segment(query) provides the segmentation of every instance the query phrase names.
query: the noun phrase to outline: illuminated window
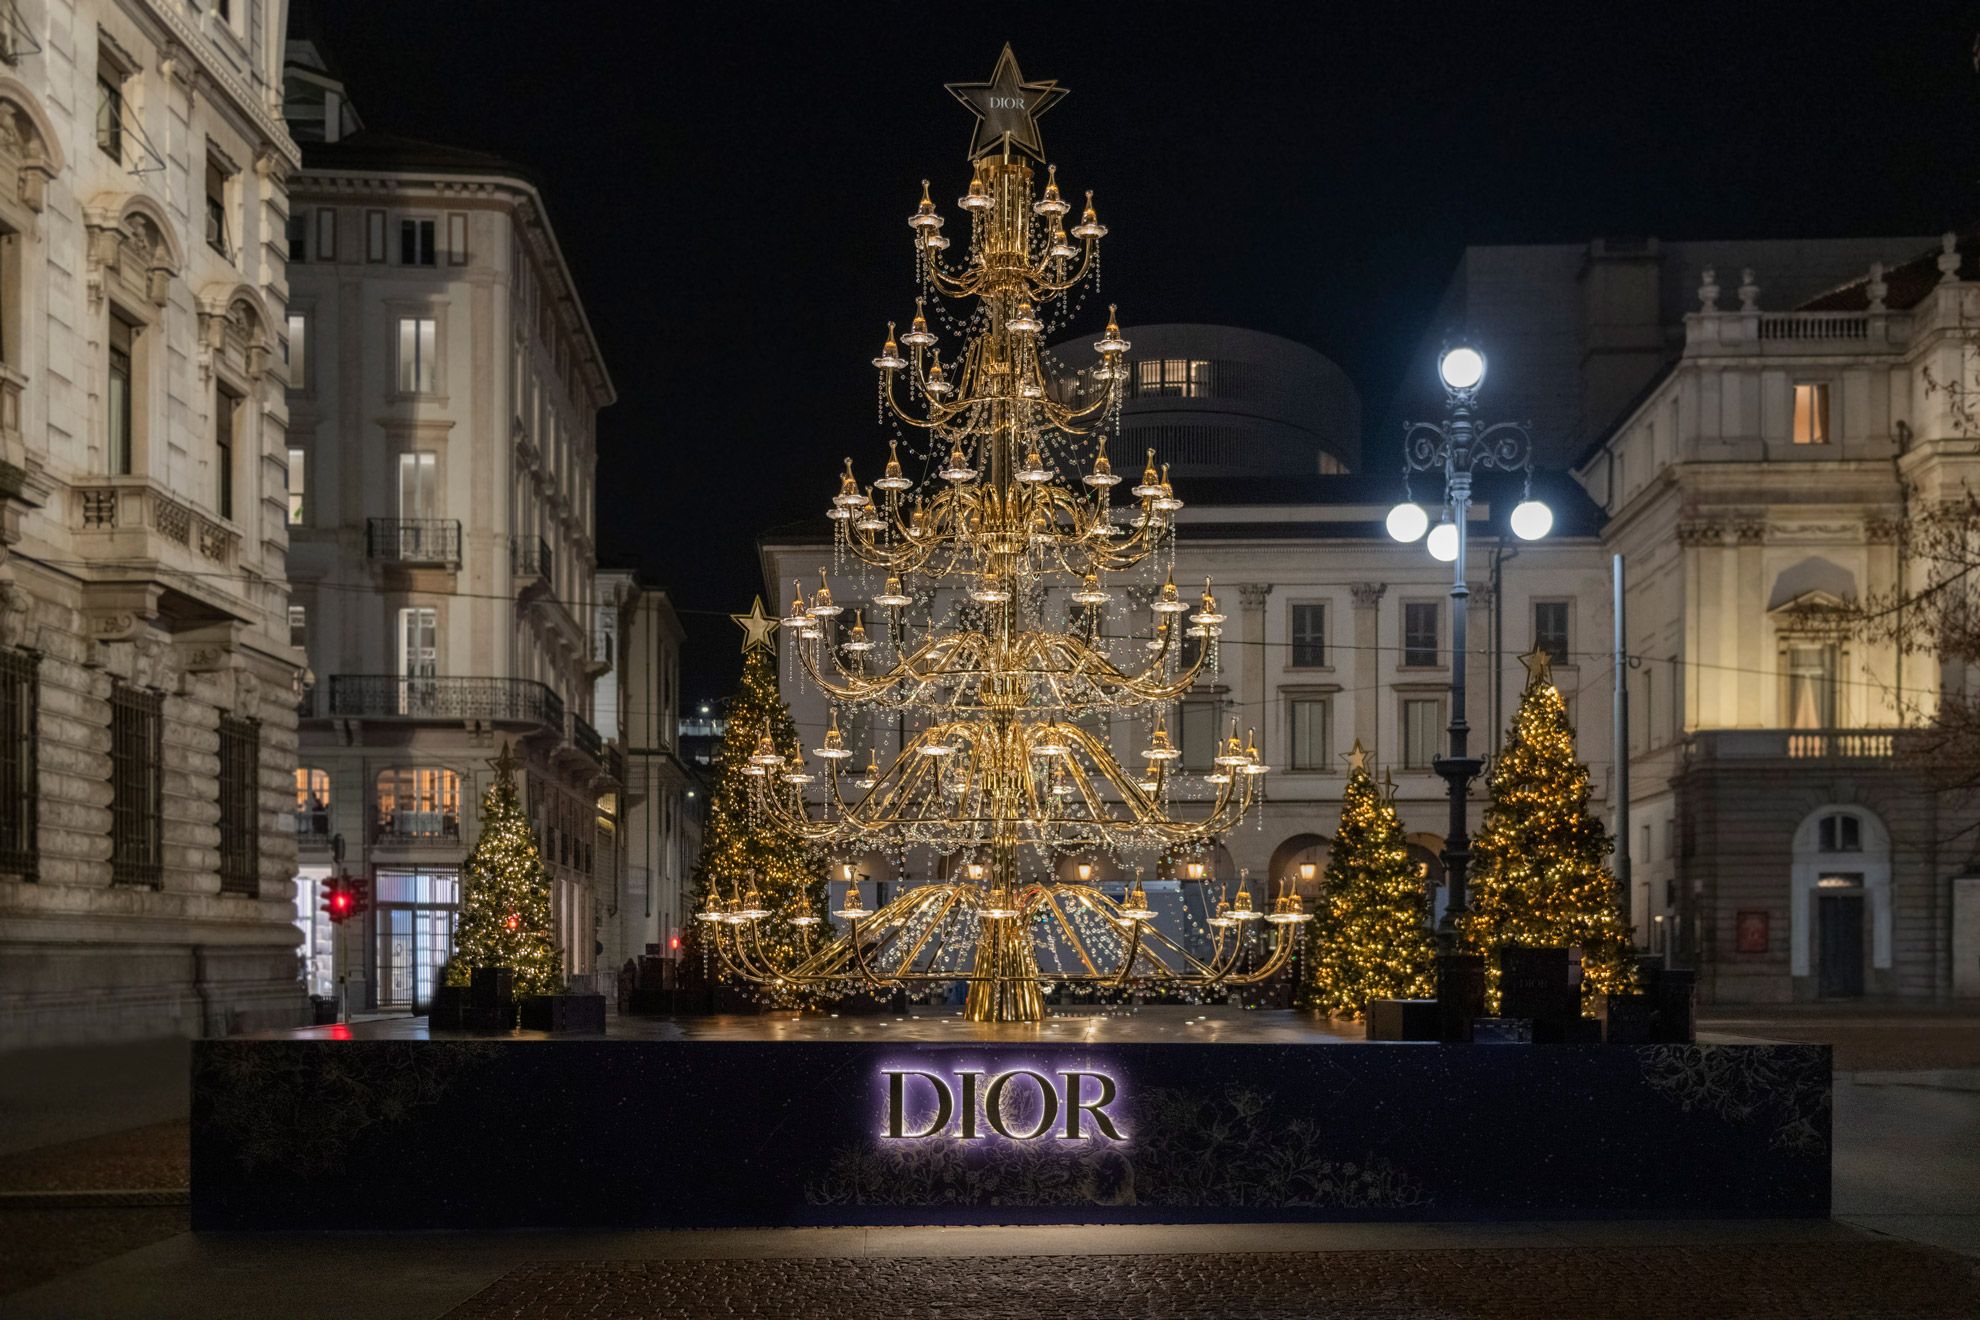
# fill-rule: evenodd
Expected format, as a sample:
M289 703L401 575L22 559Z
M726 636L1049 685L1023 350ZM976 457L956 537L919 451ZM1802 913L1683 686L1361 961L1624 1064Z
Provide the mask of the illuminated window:
M1829 387L1827 383L1797 383L1794 388L1793 442L1798 445L1825 444L1830 442L1829 419Z
M1830 729L1837 725L1837 688L1838 648L1833 644L1795 644L1785 648L1785 726L1791 729Z
M1205 397L1209 394L1210 363L1206 360L1186 359L1155 359L1136 363L1135 393L1140 396Z
M377 835L411 841L446 841L459 839L459 778L453 770L429 767L401 767L382 771L377 778Z
M399 391L405 394L432 393L436 388L436 321L430 317L405 317L398 320Z

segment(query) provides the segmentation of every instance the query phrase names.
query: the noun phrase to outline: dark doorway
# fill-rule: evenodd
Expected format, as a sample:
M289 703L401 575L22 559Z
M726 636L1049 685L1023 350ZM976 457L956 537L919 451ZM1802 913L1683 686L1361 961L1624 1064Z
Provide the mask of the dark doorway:
M1818 993L1825 998L1860 997L1864 994L1864 912L1862 894L1819 894L1818 949Z

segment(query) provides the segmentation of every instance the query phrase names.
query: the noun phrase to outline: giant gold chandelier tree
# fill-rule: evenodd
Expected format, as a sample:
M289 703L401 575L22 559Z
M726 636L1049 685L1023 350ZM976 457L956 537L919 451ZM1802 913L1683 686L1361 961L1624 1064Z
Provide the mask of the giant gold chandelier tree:
M1044 985L1193 992L1262 981L1284 966L1308 917L1289 893L1261 913L1243 883L1206 915L1207 950L1163 933L1138 878L1118 901L1086 881L1058 878L1054 863L1095 854L1168 856L1231 829L1254 803L1266 765L1234 725L1202 777L1182 773L1166 716L1207 665L1223 620L1208 581L1194 602L1173 581L1174 513L1183 506L1154 457L1119 503L1103 428L1118 420L1129 350L1110 311L1094 368L1076 374L1059 366L1041 341L1097 275L1100 225L1089 194L1076 222L1051 170L1039 194L1030 158L1042 156L1035 119L1064 93L1054 83L1025 83L1007 45L989 83L950 87L978 116L971 178L959 202L971 229L959 263L927 185L909 221L921 294L907 333L890 328L876 366L883 412L911 435L905 464L896 443L878 480L863 488L849 459L829 511L839 552L865 567L879 587L860 608L799 584L783 621L805 675L831 699L831 715L814 763L763 734L748 765L765 825L841 851L922 847L945 858L947 874L869 912L852 888L839 937L810 940L815 915L770 911L743 875L699 913L727 970L756 982L830 992L966 982L965 1017L983 1022L1042 1019ZM847 742L840 713L899 712L913 728L888 766ZM1140 718L1149 725L1138 771L1123 767L1104 732L1107 720ZM799 956L777 956L761 934L764 921L789 921L805 930ZM946 362L935 323L948 320L962 337ZM1142 575L1145 617L1123 580ZM943 301L975 305L965 318L938 311ZM1259 918L1272 927L1267 949L1252 934Z

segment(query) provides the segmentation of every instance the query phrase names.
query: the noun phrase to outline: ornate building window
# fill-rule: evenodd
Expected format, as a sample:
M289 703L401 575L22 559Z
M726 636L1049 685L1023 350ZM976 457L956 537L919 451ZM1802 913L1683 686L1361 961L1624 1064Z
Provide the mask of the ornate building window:
M0 650L0 872L31 880L37 877L38 850L37 840L38 763L36 737L38 706L38 657L28 651Z
M159 693L144 691L114 680L111 693L112 882L157 886L162 880L162 700Z
M1211 770L1218 743L1217 704L1210 701L1185 701L1180 705L1177 722L1182 769L1199 772Z
M219 847L221 892L253 896L259 893L259 839L258 816L259 721L223 715L219 722Z
M1829 729L1839 726L1838 647L1836 643L1794 640L1783 647L1783 726L1790 729Z

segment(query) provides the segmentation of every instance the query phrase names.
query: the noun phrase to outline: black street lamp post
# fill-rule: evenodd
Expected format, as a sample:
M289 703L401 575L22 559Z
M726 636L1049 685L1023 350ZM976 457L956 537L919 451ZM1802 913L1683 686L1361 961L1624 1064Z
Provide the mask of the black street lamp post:
M1427 545L1434 558L1452 564L1449 754L1432 762L1435 772L1446 781L1449 798L1449 821L1442 855L1449 885L1448 905L1437 927L1437 980L1441 1039L1468 1042L1473 1020L1482 1013L1485 981L1482 957L1460 952L1460 923L1468 911L1467 882L1471 853L1467 814L1467 791L1484 763L1469 752L1466 707L1468 521L1474 471L1485 469L1524 473L1529 487L1507 521L1521 539L1539 539L1551 528L1552 512L1530 494L1532 436L1528 424L1504 421L1481 427L1474 413L1475 397L1485 375L1485 357L1476 349L1461 345L1445 350L1437 368L1447 394L1445 421L1405 423L1405 494L1409 473L1441 471L1444 479L1443 519L1431 530L1425 509L1407 498L1388 514L1387 529L1398 541L1414 541L1428 532Z

